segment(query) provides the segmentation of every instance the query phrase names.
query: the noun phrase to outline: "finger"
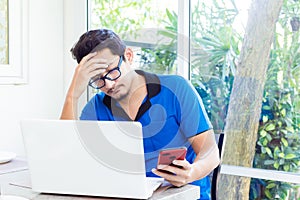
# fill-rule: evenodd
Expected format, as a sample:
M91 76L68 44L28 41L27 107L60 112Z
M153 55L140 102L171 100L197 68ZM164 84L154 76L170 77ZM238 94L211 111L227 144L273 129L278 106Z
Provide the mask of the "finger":
M107 65L105 64L101 64L98 63L94 64L90 66L87 68L86 69L88 72L99 71L99 70L103 72L105 72L107 69Z
M176 187L181 187L187 184L184 180L180 181L168 180L166 178L166 182L167 180L168 182Z
M190 169L191 167L190 163L186 160L173 160L172 164L177 166L181 166L179 167L186 169Z
M81 61L80 60L81 65L83 63L85 63L93 57L97 55L97 52L92 52L94 53L90 53L83 57Z
M157 167L157 169L163 169L169 165L167 165L159 164Z
M101 68L107 68L108 66L107 61L106 59L96 58L91 58L91 59L87 61L84 65L89 68L92 66L96 65L94 64L99 65L99 68L101 65Z
M88 75L90 78L93 78L97 76L101 76L105 71L104 69L95 69L97 70L90 71Z
M171 176L175 176L176 175L168 171L164 170L156 169L152 169L152 172L158 176L165 178L171 179L170 178Z
M160 168L158 168L158 172L159 171L163 173L166 173L172 175L176 175L177 173L177 169L179 168L168 165L166 165Z
M101 74L100 75L106 71L106 66L108 65L100 64L94 64L91 66L87 67L85 66L80 68L81 73L85 74L91 78L92 77L96 75L97 75Z

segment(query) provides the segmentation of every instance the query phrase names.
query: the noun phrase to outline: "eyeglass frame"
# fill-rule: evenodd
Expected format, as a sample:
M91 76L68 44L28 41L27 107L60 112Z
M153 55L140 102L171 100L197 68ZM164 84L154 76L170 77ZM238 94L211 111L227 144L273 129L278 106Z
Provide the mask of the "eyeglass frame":
M100 77L101 75L99 74L97 79L94 79L94 80L91 78L88 84L91 87L95 89L99 89L103 88L106 84L105 78L106 79L112 81L114 81L118 79L121 75L122 74L120 70L120 66L121 66L123 60L123 56L118 56L120 57L119 60L117 67L114 68L108 71L104 76ZM119 73L119 74L116 78L112 78L106 77L113 71L115 71L116 69ZM94 82L101 80L105 83L100 87L96 87L92 85Z

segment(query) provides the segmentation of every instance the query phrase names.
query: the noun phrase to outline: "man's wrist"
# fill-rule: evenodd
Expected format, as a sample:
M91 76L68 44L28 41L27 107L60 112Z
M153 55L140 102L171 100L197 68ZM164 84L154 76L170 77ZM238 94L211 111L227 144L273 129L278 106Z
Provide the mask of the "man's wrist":
M80 97L80 95L76 95L74 92L74 89L70 88L69 91L68 91L66 96L67 100L75 102L77 102Z

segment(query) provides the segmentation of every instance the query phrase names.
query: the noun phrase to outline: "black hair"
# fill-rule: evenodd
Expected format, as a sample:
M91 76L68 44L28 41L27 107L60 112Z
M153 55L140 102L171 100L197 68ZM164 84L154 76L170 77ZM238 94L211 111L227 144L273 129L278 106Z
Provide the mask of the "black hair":
M98 29L94 30L91 30L81 35L78 41L71 50L72 55L74 59L76 59L78 63L82 60L82 58L88 54L93 52L100 51L106 48L110 49L111 53L115 55L123 56L125 51L126 47L125 43L121 40L119 36L111 30L105 29Z

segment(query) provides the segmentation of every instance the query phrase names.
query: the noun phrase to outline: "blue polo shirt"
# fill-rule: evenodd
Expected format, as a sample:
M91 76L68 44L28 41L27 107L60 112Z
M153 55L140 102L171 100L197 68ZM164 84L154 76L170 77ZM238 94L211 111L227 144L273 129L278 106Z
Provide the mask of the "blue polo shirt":
M205 111L202 101L200 97L190 82L182 77L175 75L158 75L138 70L136 70L137 74L144 76L148 93L139 109L135 121L141 122L143 129L143 137L146 171L147 176L156 176L150 170L156 167L158 154L161 149L185 146L188 148L186 158L191 164L196 156L188 140L189 138L213 128ZM125 112L115 100L101 92L91 99L84 108L79 119L84 120L128 121L131 120ZM192 183L201 187L201 199L210 199L210 185L209 176Z

